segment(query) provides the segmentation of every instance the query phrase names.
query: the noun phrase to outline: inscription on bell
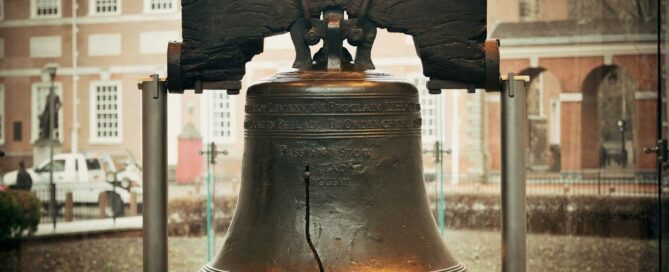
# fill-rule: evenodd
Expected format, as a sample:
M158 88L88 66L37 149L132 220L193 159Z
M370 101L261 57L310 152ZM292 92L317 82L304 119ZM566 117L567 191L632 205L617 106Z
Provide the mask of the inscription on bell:
M276 151L278 156L289 161L293 164L300 165L309 164L312 175L309 185L324 186L349 187L351 183L356 175L364 174L367 170L366 162L373 156L374 148L342 147L325 147L321 146L293 147L286 145L278 145ZM302 185L304 180L300 178L295 181Z
M415 118L411 119L335 119L313 120L295 120L277 119L276 121L268 120L246 120L243 127L248 130L326 130L342 130L365 129L394 129L403 128L407 129L416 128L420 128L422 124L422 118Z
M291 113L295 114L306 113L382 113L386 112L399 113L415 113L420 112L420 104L416 103L398 102L386 102L382 103L370 102L354 102L348 103L326 102L298 103L282 104L267 102L269 103L251 104L246 104L245 109L246 113Z
M278 153L280 157L299 158L326 158L330 157L353 158L359 158L368 159L372 156L373 148L354 148L342 147L338 148L320 147L290 147L286 145L278 145Z

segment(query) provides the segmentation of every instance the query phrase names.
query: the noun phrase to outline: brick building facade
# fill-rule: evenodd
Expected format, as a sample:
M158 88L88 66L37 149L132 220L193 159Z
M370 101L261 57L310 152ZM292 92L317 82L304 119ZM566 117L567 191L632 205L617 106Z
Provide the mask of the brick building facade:
M139 158L141 150L140 96L136 86L137 79L152 73L165 73L165 57L167 40L180 40L180 22L179 3L175 0L106 1L96 0L1 0L0 7L3 12L0 22L0 89L3 95L0 146L8 155L0 164L0 170L4 172L16 168L17 160L25 160L29 166L32 162L32 146L38 134L37 119L43 108L49 83L44 80L42 69L47 65L54 65L58 67L55 83L61 102L59 137L62 152L106 152L119 160L131 153Z
M654 143L656 75L653 68L655 64L654 16L651 10L640 8L637 16L623 17L611 15L604 7L573 0L489 0L489 35L502 41L502 73L514 72L533 76L530 92L527 153L531 171L554 173L570 173L610 167L633 173L653 170L655 158L641 153L643 147ZM48 64L59 65L56 84L63 103L60 134L63 152L108 152L119 161L130 153L141 159L141 108L136 79L152 73L166 74L165 56L167 40L180 40L180 4L178 0L0 0L0 149L7 151L8 158L0 162L0 172L15 169L18 160L25 160L31 165L32 145L37 134L36 120L42 106L47 83L42 80L42 68ZM373 52L373 59L378 69L415 83L421 91L424 125L425 172L436 172L430 151L436 139L453 152L446 157L446 170L453 179L466 176L480 177L499 172L499 97L495 94L448 92L440 96L428 96L424 87L425 79L410 36L380 31ZM243 141L244 94L230 97L223 92L207 92L202 95L188 94L169 96L169 164L177 164L177 135L189 122L202 134L204 142L214 141L230 153L217 164L217 177L237 178L240 172ZM276 72L290 68L294 55L289 35L279 35L265 40L265 52L249 63L243 83L244 88ZM628 133L624 141L610 131L611 114L625 118ZM608 0L627 14L634 14L635 6L628 1ZM616 150L628 150L627 164L623 167ZM603 95L602 88L615 89L615 95ZM602 163L602 153L609 154L607 163Z

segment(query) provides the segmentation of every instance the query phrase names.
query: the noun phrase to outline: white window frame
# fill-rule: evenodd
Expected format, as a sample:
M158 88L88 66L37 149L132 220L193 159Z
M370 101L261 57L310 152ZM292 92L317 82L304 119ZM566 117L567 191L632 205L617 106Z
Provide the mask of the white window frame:
M47 82L39 82L37 83L33 83L31 87L31 142L37 141L39 136L39 114L41 114L42 110L37 108L38 91L40 87L49 87L51 83ZM63 104L59 110L58 115L58 122L59 126L58 131L58 139L62 144L64 141L64 125L63 121L64 109ZM61 102L64 103L63 90L63 86L62 82L54 82L55 92L59 97Z
M538 16L539 12L539 4L538 0L522 0L518 1L519 8L518 13L519 19L522 21L529 21L536 20Z
M31 6L30 4L31 12L31 18L40 18L38 19L45 18L58 18L62 17L62 0L57 0L58 7L56 8L58 9L56 14L48 15L38 15L37 12L37 5L36 0L31 0Z
M561 141L561 102L559 98L555 98L550 100L550 112L549 123L550 121L549 128L549 144L554 145L560 145Z
M110 80L104 81L93 81L90 83L89 102L89 144L118 144L122 143L123 137L123 96L122 81ZM97 119L96 115L97 97L97 87L104 86L112 86L113 84L117 89L117 109L118 135L115 137L97 137Z
M172 0L172 8L170 9L163 9L157 10L151 9L151 1L153 0L144 0L144 13L167 13L176 12L177 10L178 1L176 0Z
M206 93L201 98L201 105L205 105L202 109L201 120L206 142L213 142L217 144L221 144L228 145L236 143L237 133L237 121L236 112L237 110L235 96L228 95L226 92L211 91ZM217 99L213 96L217 94L223 94L228 97L228 100L230 104L229 108L230 120L230 128L229 126L230 133L230 137L216 136L214 135L215 127L214 117L216 105Z
M114 12L109 12L101 13L97 11L97 7L96 5L97 0L89 0L89 15L94 16L103 16L116 15L120 15L122 12L122 0L117 0L117 10Z
M0 84L0 145L1 145L5 144L6 140L6 130L7 132L6 126L7 122L6 121L6 112L5 107L6 109L5 89L4 85Z

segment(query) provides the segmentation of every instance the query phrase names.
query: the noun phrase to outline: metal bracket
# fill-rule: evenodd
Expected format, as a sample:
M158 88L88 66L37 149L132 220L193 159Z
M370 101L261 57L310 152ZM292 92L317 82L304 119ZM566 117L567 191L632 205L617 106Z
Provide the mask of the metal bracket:
M152 74L151 77L154 88L151 89L154 91L153 97L154 99L158 99L160 96L160 80L159 75L155 74Z
M197 80L195 83L194 90L196 94L202 94L206 90L227 90L228 95L237 95L240 93L241 85L241 81L205 81Z
M506 83L502 85L504 89L509 96L510 97L515 97L515 90L518 89L515 85L521 82L525 85L523 86L522 86L521 90L525 90L527 89L527 85L530 81L530 76L522 75L516 75L513 73L508 73L510 74L501 76L501 81Z
M324 13L324 17L327 23L327 28L325 42L327 64L326 66L328 70L342 70L342 56L343 46L342 31L343 11L339 10L329 10Z
M658 161L659 160L663 163L667 163L669 160L669 145L667 140L665 139L661 139L663 140L658 140L657 146L653 147L644 147L643 151L647 154L655 153L658 157Z

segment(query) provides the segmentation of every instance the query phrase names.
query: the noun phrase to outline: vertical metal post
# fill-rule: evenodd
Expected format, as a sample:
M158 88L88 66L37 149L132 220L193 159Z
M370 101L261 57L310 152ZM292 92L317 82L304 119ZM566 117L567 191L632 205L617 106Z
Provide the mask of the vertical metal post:
M49 133L48 137L49 143L49 165L50 163L49 172L50 198L49 211L52 220L54 230L56 227L57 216L56 205L56 188L53 177L54 167L53 157L54 149L54 145L55 111L55 89L54 84L55 72L50 73L50 82L48 100L47 102L49 107Z
M160 81L158 75L152 75L152 81L144 81L139 84L142 91L142 131L143 187L143 272L161 272L168 271L167 236L167 95L166 82Z
M117 203L115 203L115 199L117 198L111 198L111 200L110 202L113 221L114 225L116 222L117 216L116 211L116 207ZM114 182L112 183L113 189L113 195L117 195L116 193L116 189L118 181L117 182L116 177L114 178ZM116 175L116 174L113 175L117 176ZM124 205L120 206L123 207L123 206Z
M526 88L524 80L517 80L513 74L509 74L508 78L504 83L504 88L501 95L502 107L502 199L502 272L526 272L526 210L525 149L526 111Z
M210 158L207 162L206 169L206 215L207 249L207 262L211 261L213 257L213 246L212 223L212 201L211 170L213 158L214 155L212 150L213 142L207 146L207 152Z

